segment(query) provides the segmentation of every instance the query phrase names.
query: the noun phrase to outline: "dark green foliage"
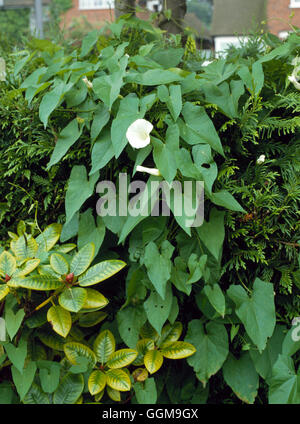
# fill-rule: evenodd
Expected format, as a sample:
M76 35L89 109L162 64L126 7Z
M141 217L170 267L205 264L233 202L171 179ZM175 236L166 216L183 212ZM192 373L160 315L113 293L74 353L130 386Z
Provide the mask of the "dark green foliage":
M40 225L58 220L64 224L61 241L83 242L96 240L101 248L97 258L121 258L129 265L127 274L113 285L105 287L104 293L111 299L107 321L100 329L109 328L118 340L134 347L139 336L162 342L164 325L183 324L183 338L198 350L184 362L164 364L145 386L137 385L136 402L145 398L148 389L152 398L162 403L299 403L299 341L295 341L297 324L288 331L300 311L300 230L299 207L300 193L299 92L288 80L294 69L293 60L299 53L299 34L294 32L284 44L273 36L255 37L239 49L230 48L226 58L216 60L206 68L202 66L201 54L192 50L191 40L183 47L179 37L166 38L149 24L134 18L125 17L109 27L109 34L97 30L87 35L78 50L70 51L52 43L33 40L28 48L28 60L21 69L21 60L17 59L15 75L12 75L13 64L8 60L9 77L0 86L1 152L0 156L3 233L13 227L13 217L34 220ZM98 180L110 180L118 184L119 173L126 173L131 179L136 165L158 168L167 181L203 180L205 191L204 224L191 229L180 216L97 217L95 188ZM152 122L151 144L142 150L133 149L127 142L126 130L138 117ZM163 179L139 173L134 176L149 183ZM96 334L92 328L87 335L92 342ZM93 84L83 83L84 76Z

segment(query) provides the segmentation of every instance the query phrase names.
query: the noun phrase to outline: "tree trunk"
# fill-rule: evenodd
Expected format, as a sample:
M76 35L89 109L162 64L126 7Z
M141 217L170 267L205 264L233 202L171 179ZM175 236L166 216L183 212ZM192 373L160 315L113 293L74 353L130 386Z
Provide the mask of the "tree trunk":
M135 14L135 0L115 0L115 19L118 19L121 15L129 13L131 13Z
M170 9L172 13L171 15L171 19L169 20L164 17L162 21L161 21L159 25L162 30L166 30L167 32L175 34L179 34L183 32L184 26L183 22L187 9L186 0L164 0L163 3L164 10Z

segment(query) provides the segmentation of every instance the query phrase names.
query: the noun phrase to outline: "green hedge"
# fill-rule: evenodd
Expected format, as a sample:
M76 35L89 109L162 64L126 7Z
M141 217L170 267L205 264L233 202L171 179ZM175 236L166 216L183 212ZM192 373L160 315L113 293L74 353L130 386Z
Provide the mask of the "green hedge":
M107 288L111 304L106 326L94 325L93 335L108 327L120 342L134 350L146 322L158 338L165 324L183 323L184 341L195 346L197 352L185 360L166 364L133 396L133 402L143 402L143 391L151 394L152 403L299 403L299 343L294 338L297 329L291 322L300 312L299 203L300 191L299 92L287 77L298 71L296 63L300 36L294 32L284 44L272 35L254 39L240 49L231 49L226 58L216 60L202 68L201 54L193 50L191 39L183 49L179 37L164 38L158 30L137 19L125 18L112 25L110 37L94 30L83 41L80 49L70 52L48 41L36 41L31 44L25 57L17 62L0 88L1 148L0 167L3 172L1 214L3 232L12 229L15 218L29 220L33 228L57 220L63 224L61 241L76 242L79 247L89 242L95 242L97 259L121 257L128 265L126 277ZM99 217L96 213L98 179L118 182L119 172L126 172L132 178L142 177L148 185L152 180L205 181L205 221L200 228L190 228L179 217ZM127 141L126 130L138 118L144 118L153 125L150 144L142 149L134 149ZM160 177L132 173L136 165L160 169ZM83 400L88 401L87 391L83 391Z

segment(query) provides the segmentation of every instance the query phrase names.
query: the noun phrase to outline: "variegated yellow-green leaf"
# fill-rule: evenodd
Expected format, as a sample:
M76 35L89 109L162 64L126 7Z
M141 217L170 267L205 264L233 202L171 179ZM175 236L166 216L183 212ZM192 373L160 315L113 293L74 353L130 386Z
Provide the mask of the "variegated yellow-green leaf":
M102 391L103 391L106 385L106 380L107 378L105 373L100 370L94 370L90 375L88 381L88 388L91 395L96 395Z
M121 395L120 391L110 388L112 387L106 386L106 390L108 395L112 400L117 402L121 401Z
M78 364L78 358L83 357L87 358L93 367L96 364L97 360L95 353L87 346L81 343L75 342L69 342L64 345L64 351L68 360L74 365Z
M95 246L94 243L88 243L77 252L73 258L70 265L70 272L75 274L73 275L78 276L85 272L91 263L94 257L95 250Z
M186 342L180 342L176 341L162 349L161 350L161 354L165 357L171 359L179 359L186 358L192 355L196 352L196 348L191 344Z
M3 251L0 256L0 276L5 277L6 273L8 276L12 276L16 269L16 261L15 257L8 252L7 251Z
M95 265L86 271L78 280L80 286L84 287L94 285L109 278L118 272L127 265L126 263L120 260L106 260Z
M81 395L79 398L75 403L76 404L83 404L83 398Z
M47 313L47 320L51 323L52 327L55 332L63 337L67 336L71 328L72 324L72 320L71 315L68 311L63 308L59 306L51 306Z
M107 385L113 389L119 391L129 391L131 387L131 383L130 378L127 373L123 370L119 369L111 369L106 372L107 378Z
M71 251L76 248L76 244L72 243L68 243L61 245L56 247L56 245L53 250L54 250L59 253L67 253Z
M111 355L106 363L107 366L112 369L122 368L128 365L133 362L136 358L138 354L138 352L132 349L125 348L127 349L121 349L115 352Z
M25 234L21 236L16 240L12 240L10 244L11 249L15 255L17 259L22 260L33 258L35 257L38 250L38 245L35 239L30 235L25 235Z
M148 371L144 368L139 368L135 370L134 370L132 374L133 377L135 381L141 382L145 381L148 377Z
M91 327L101 322L106 318L108 314L101 311L97 312L90 312L86 314L81 315L79 319L78 324L82 327Z
M37 268L40 263L40 259L28 259L23 266L14 273L14 276L25 276L27 275Z
M62 283L58 278L50 276L44 275L39 275L37 276L32 276L28 277L20 278L17 279L20 287L26 288L34 290L38 290L45 291L54 290L58 288L62 287ZM8 284L10 283L9 281Z
M151 339L155 341L157 341L159 337L158 333L157 332L147 320L146 322L142 327L140 331L140 334L141 338L146 339Z
M100 402L100 401L102 398L104 394L105 390L103 390L95 396L95 400L96 402Z
M154 341L151 339L142 339L137 342L136 350L138 351L138 355L135 361L134 360L134 365L139 366L144 364L144 357L146 353L150 350L154 350L155 346Z
M87 297L83 306L83 309L92 309L101 308L105 307L108 303L108 299L104 297L101 293L96 290L92 289L81 289L86 291L87 295Z
M152 350L148 351L144 357L144 365L151 375L152 374L158 371L161 367L163 363L163 357L161 353L157 350L155 349L156 350Z
M49 276L56 277L58 280L61 276L55 272L51 266L52 265L40 265L37 270L39 274L45 276Z
M60 294L59 299L59 304L65 309L72 312L78 312L83 306L84 305L87 298L87 294L85 289L77 287L71 287L73 288L68 288L66 289Z
M55 350L62 351L64 350L64 343L65 345L66 341L67 340L55 333L43 331L44 330L38 330L37 335L44 345L45 345Z
M62 226L63 225L55 223L46 227L44 231L37 237L36 236L36 241L38 245L38 249L40 253L41 252L46 251L47 252L51 250L55 245L59 239L60 237Z
M94 351L96 354L98 361L102 363L103 364L105 364L112 353L114 353L115 349L115 340L113 334L108 330L103 330L97 337L94 342Z
M15 233L8 231L8 234L11 239L16 241L18 239L18 235Z
M0 287L0 301L4 299L7 295L9 292L9 287L5 284L1 284Z
M169 324L165 325L163 329L162 328L162 333L160 338L158 341L157 345L162 348L176 341L180 338L182 331L182 323L180 322L175 322L173 325Z
M57 274L62 275L67 274L69 269L69 265L66 259L61 255L57 253L53 253L50 257L50 264L53 269Z

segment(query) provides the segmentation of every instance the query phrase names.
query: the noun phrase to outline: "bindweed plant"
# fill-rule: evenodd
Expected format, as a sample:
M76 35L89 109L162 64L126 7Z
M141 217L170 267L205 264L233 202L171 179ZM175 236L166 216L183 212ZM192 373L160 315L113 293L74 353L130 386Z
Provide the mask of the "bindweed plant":
M2 275L5 306L14 300L13 313L17 313L17 301L13 294L27 293L37 309L27 320L24 341L33 328L38 328L32 348L41 352L38 360L51 361L57 352L61 359L59 383L49 398L38 378L27 393L31 400L39 397L53 402L73 384L78 390L70 402L107 401L107 397L141 403L148 397L152 403L299 403L299 342L296 329L291 327L300 310L299 279L299 96L295 68L299 54L299 35L295 30L284 43L267 35L249 47L230 51L227 56L213 61L207 66L176 37L167 38L149 24L129 17L124 17L109 27L110 35L96 30L87 35L79 48L70 52L47 40L34 42L26 55L16 63L13 74L2 86L12 84L0 112L6 119L2 129L9 127L9 97L18 96L22 113L30 110L39 133L31 132L16 117L21 139L25 138L25 156L31 172L25 176L31 198L22 191L20 170L11 151L20 154L22 143L10 142L1 159L5 177L16 189L16 193L6 187L1 218L11 226L10 207L13 197L23 194L22 202L45 219L48 213L57 215L62 226L59 247L44 248L41 236L12 235L10 249L2 255L7 270ZM120 257L128 264L103 294L91 287L124 267ZM116 376L113 362L97 350L104 338L121 365ZM30 162L30 151L37 155L39 167ZM188 184L195 189L183 193L175 190ZM110 297L106 324L102 309L107 302ZM202 208L201 222L195 225L199 204ZM138 190L142 191L138 204L132 201ZM153 192L151 188L156 184L166 191ZM131 185L131 178L138 178L139 187ZM198 181L202 183L200 195L196 190ZM24 377L19 367L16 379ZM50 196L58 207L53 211ZM169 361L186 357L187 361Z

